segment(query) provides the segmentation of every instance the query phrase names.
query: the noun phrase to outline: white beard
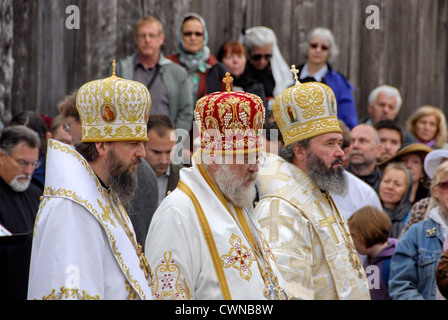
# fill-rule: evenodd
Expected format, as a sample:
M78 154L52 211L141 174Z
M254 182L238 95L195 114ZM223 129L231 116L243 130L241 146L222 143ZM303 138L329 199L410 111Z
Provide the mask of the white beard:
M256 174L248 174L243 182L234 172L233 173L227 165L221 165L221 167L216 171L215 176L215 181L222 194L231 200L231 201L235 206L244 208L245 207L253 206L253 201L256 195L255 180L247 187L244 186L244 183L248 180L252 178L253 179Z
M12 189L16 192L23 192L28 189L29 186L31 181L31 177L27 175L18 175L20 176L16 176L9 184ZM25 178L28 180L22 181L18 180L23 178Z

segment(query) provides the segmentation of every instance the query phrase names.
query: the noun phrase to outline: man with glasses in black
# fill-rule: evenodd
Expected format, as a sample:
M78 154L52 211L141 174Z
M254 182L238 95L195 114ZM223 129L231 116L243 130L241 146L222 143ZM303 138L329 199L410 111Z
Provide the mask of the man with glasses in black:
M35 169L40 166L39 153L40 140L36 132L25 126L10 126L3 129L0 138L0 223L4 228L0 235L0 300L25 300L27 293L29 267L33 227L42 191L32 178Z

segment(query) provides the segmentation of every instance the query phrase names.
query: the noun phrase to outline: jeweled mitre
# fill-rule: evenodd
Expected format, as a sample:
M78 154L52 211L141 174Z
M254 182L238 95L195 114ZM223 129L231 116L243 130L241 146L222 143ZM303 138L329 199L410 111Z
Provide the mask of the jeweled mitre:
M128 80L116 77L114 71L112 76L108 78L92 81L85 84L79 89L76 99L76 104L82 125L82 142L123 141L147 141L147 123L151 106L151 100L149 92L146 86L136 81Z

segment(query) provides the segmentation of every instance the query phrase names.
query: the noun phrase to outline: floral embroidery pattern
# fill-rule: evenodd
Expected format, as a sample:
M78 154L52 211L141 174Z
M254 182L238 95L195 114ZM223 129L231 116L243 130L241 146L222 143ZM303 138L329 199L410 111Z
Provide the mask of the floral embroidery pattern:
M172 259L172 251L168 251L164 253L164 257L161 262L157 267L155 272L155 276L156 280L152 286L153 298L157 300L191 300L190 290L184 280L180 280L181 275L179 266L176 264L174 259Z
M69 299L90 300L98 300L100 299L99 295L91 295L87 294L85 290L80 291L78 288L65 288L63 285L57 293L55 289L52 289L50 294L47 296L43 296L42 299L45 300L58 300Z
M241 238L240 238L233 233L229 241L232 247L230 250L229 254L221 256L221 260L224 268L228 268L232 267L239 271L241 278L249 282L252 275L250 268L254 260L255 262L255 257L251 249L243 245L242 244Z

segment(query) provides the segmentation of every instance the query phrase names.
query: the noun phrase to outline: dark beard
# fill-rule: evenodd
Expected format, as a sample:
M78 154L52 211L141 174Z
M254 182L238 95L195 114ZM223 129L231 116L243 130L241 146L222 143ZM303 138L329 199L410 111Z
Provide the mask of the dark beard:
M112 193L116 195L123 205L126 205L130 203L134 196L134 194L138 184L137 174L137 170L132 173L130 169L133 164L142 162L141 161L140 157L126 168L122 162L118 160L114 152L115 151L111 151L111 156L109 160L109 187Z
M332 162L330 168L327 167L322 159L313 152L309 151L309 155L307 161L307 168L308 174L310 178L321 190L330 192L332 194L344 196L348 190L348 183L347 178L344 173L344 170L341 165L338 169L334 170L332 166L337 163L342 163L342 158L336 160Z

